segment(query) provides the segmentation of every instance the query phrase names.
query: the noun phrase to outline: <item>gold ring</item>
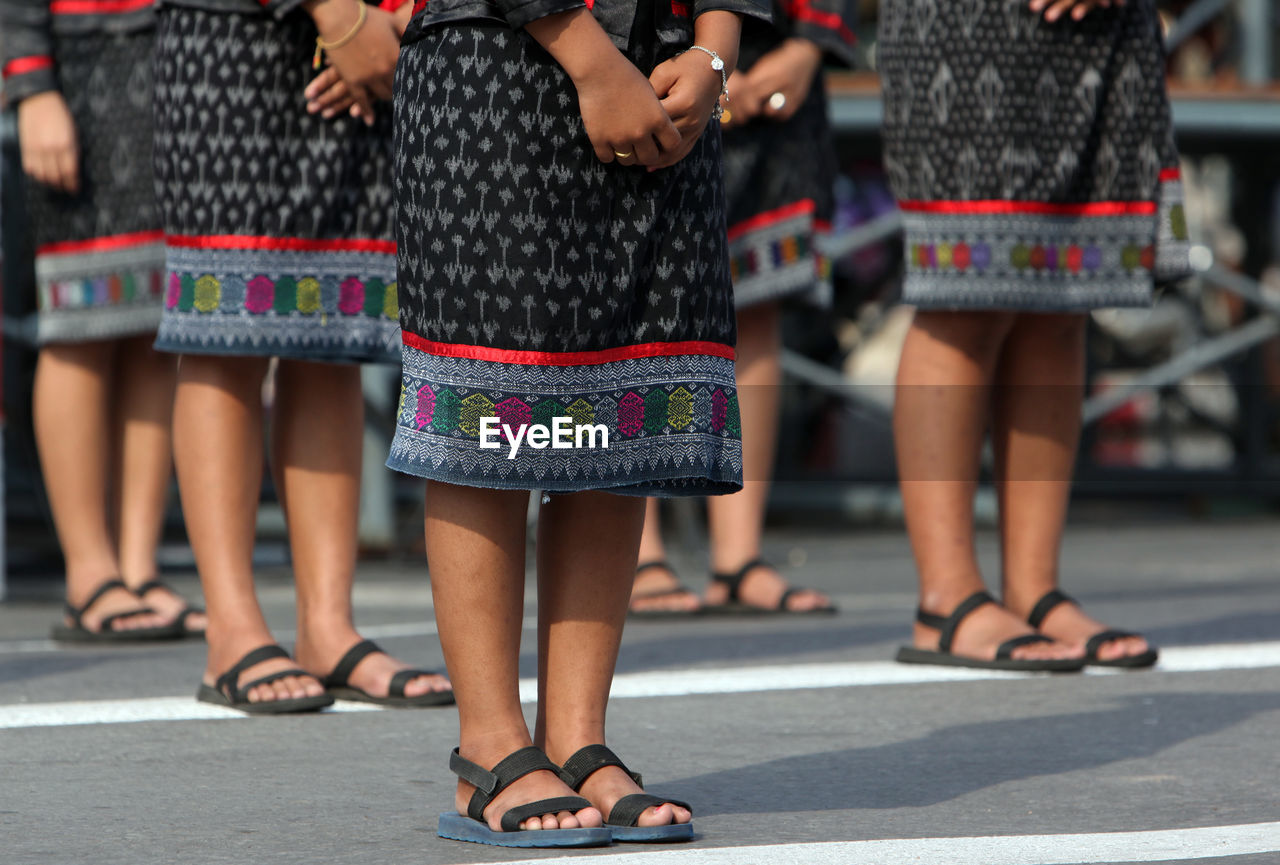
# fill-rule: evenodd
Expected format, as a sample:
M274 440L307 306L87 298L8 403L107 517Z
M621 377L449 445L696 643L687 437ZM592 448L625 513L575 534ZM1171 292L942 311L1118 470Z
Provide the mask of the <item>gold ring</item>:
M614 151L616 157L620 159L625 158L631 157L633 154L633 152L622 153L617 151Z

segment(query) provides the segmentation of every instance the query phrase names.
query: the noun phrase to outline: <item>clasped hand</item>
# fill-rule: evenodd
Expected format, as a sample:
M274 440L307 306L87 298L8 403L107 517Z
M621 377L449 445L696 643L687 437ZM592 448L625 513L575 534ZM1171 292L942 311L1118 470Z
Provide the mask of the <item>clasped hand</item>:
M619 54L616 59L576 84L583 123L596 155L601 161L646 167L651 171L672 166L688 155L705 129L720 95L722 80L719 73L711 68L708 57L700 52L688 52L658 65L647 79L636 67Z

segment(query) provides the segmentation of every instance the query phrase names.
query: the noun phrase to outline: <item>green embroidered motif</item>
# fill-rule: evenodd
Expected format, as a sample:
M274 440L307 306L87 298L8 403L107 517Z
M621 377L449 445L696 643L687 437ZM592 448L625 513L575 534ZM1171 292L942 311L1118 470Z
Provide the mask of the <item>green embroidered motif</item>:
M461 400L452 390L443 389L438 392L435 410L431 423L432 427L438 432L443 433L451 432L458 426L461 412Z
M667 424L667 410L669 398L665 390L661 388L654 388L644 398L645 413L644 418L644 430L651 434L656 434L662 431Z
M297 282L290 277L284 276L276 281L274 289L273 308L277 314L287 314L297 309Z
M189 312L194 308L195 292L195 279L189 274L182 274L180 281L180 292L178 304L179 311Z

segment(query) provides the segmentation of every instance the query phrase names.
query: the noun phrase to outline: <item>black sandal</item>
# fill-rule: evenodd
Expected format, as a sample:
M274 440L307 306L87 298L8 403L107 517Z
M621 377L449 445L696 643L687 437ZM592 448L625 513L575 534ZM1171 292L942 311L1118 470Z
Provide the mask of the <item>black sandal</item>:
M318 711L333 704L334 698L327 693L314 696L253 702L248 699L248 692L257 686L267 684L289 676L315 677L303 670L296 668L283 670L254 680L242 686L238 684L239 677L246 669L270 659L279 658L289 659L291 655L278 645L266 645L251 651L218 678L214 686L201 684L197 693L197 700L215 705L231 708L253 715L272 715Z
M1105 660L1098 658L1098 652L1103 645L1114 640L1142 636L1136 633L1112 629L1108 629L1094 635L1087 640L1085 661L1087 665L1102 667L1134 669L1152 667L1157 663L1159 655L1158 648L1149 645L1146 651L1137 655ZM1028 623L1038 630L1045 619L1053 609L1064 603L1069 603L1079 607L1078 602L1058 589L1053 589L1047 593L1036 603L1028 617Z
M618 800L604 821L615 842L662 842L691 840L694 834L692 822L640 828L637 823L644 811L651 807L670 804L692 811L692 806L681 800L642 793L625 796ZM560 769L560 778L576 792L592 774L602 768L614 766L625 772L643 789L642 776L630 771L620 759L606 745L587 745L572 755Z
M182 595L165 582L159 579L152 579L131 590L140 600L149 592L157 589L166 591L182 600L185 606L174 619L180 625L184 636L193 637L202 637L206 634L204 628L192 628L187 625L188 618L193 615L205 614L205 610L200 607L193 606L186 602Z
M53 640L70 642L99 643L145 642L177 639L183 637L183 630L180 622L172 622L166 625L144 628L116 630L111 628L112 622L146 614L156 614L152 608L144 607L107 616L100 621L97 630L88 630L83 623L83 615L108 592L118 589L132 592L121 579L113 579L105 582L96 589L85 603L78 608L66 602L64 609L72 624L55 624L50 631Z
M762 607L745 603L740 599L740 589L747 575L753 570L763 567L777 570L763 558L757 557L748 562L734 573L711 573L710 577L713 581L725 584L728 589L728 600L722 604L710 604L705 606L706 612L718 614L761 615L806 615L833 614L837 612L837 607L831 604L811 609L797 610L790 609L787 605L790 598L797 594L808 590L802 587L792 586L785 590L774 608Z
M683 595L690 595L697 598L697 593L680 583L676 571L667 560L654 560L639 564L636 568L636 575L648 569L661 569L670 573L676 580L676 584L668 588L633 594L629 602L632 602ZM704 610L700 602L699 607L689 610L661 609L636 609L629 606L628 616L635 619L652 619L685 618L702 614Z
M366 639L359 642L344 654L332 672L321 680L327 691L336 699L362 702L397 708L407 708L449 705L455 702L452 691L435 691L412 697L406 696L404 687L415 678L422 676L441 675L434 671L418 669L405 669L394 674L389 683L387 698L375 696L349 683L349 677L359 663L370 654L385 653L371 640Z
M559 774L559 770L538 747L529 746L512 753L488 771L461 756L456 747L450 755L450 770L476 788L469 802L466 816L451 812L440 814L437 834L444 838L505 847L584 847L607 846L612 842L611 830L605 827L543 830L521 830L521 824L532 817L563 811L577 812L593 806L588 800L579 796L549 798L517 806L504 813L501 819L501 831L494 832L484 820L484 810L502 791L524 776L537 771L548 771Z
M920 624L939 631L938 650L923 650L910 645L899 648L896 658L899 663L924 664L983 669L1037 672L1076 672L1081 670L1085 663L1084 659L1013 659L1012 654L1015 649L1026 645L1055 642L1052 638L1039 634L1026 634L1006 640L997 647L995 659L987 660L953 654L950 650L956 631L965 618L980 607L997 602L986 591L979 591L969 597L955 608L949 616L943 617L918 609L916 618Z

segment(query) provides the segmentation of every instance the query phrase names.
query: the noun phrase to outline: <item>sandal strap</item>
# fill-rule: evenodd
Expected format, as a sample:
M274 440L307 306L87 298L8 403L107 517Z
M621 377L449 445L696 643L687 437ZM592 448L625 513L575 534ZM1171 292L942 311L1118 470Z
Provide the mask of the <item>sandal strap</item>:
M645 810L665 804L671 804L692 811L692 807L686 802L668 797L663 797L646 793L626 795L617 801L605 821L606 824L625 827L634 827Z
M360 641L345 653L330 673L321 682L327 688L344 687L348 684L349 678L357 665L367 656L382 651L372 640L365 639Z
M559 770L559 775L562 781L576 792L590 776L600 769L612 766L621 769L643 789L642 775L631 771L615 753L604 744L594 744L582 747L566 760Z
M1034 628L1039 629L1049 613L1063 603L1077 604L1075 600L1060 590L1055 588L1046 593L1033 607L1028 617L1028 623Z
M105 632L111 630L111 625L116 621L129 618L140 615L154 615L156 611L149 607L144 607L133 610L109 615L101 620L98 628L99 632Z
M967 598L956 607L951 614L946 617L926 612L923 608L918 608L916 618L919 623L939 631L939 651L946 653L950 651L952 641L959 626L968 615L984 605L995 602L993 597L984 590L980 590Z
M228 698L234 697L233 702L242 703L247 701L249 693L252 689L261 685L269 684L284 678L292 676L305 677L313 677L304 670L297 668L291 668L273 673L256 679L235 689L234 695L224 692Z
M107 593L115 589L124 588L127 592L128 588L123 580L117 578L106 581L99 586L80 607L76 607L68 602L64 604L65 612L72 620L75 627L83 627L81 617L98 601ZM143 611L139 610L122 615L135 615Z
M239 677L245 670L264 661L279 658L290 658L289 654L280 645L272 644L254 649L241 658L238 662L218 677L215 683L215 688L230 699L236 691ZM254 684L262 684L261 681Z
M747 575L753 570L760 567L772 567L763 557L755 557L743 565L735 572L724 573L712 572L709 577L714 581L725 584L728 589L728 602L740 602L739 592L741 585Z
M166 590L176 594L178 594L173 588L163 581L157 578L153 578L130 590L135 594L141 596L153 590L158 589Z
M676 571L669 561L664 559L657 559L644 562L637 565L635 571L637 575L646 570L655 569L660 569L668 571L675 577Z
M550 798L516 806L504 813L500 821L501 829L505 832L518 832L522 823L532 817L564 811L575 812L591 807L591 803L584 798L576 796Z
M996 660L1012 660L1012 651L1027 645L1056 642L1051 638L1041 634L1026 634L1006 640L997 647Z
M441 675L438 671L421 669L404 669L395 673L391 679L388 688L388 694L392 697L402 698L406 697L405 688L409 682L418 677Z
M449 766L450 770L461 779L473 785L476 789L468 805L468 817L484 823L483 813L488 804L503 790L522 777L536 771L550 771L558 774L559 768L536 746L528 746L512 753L495 765L492 770L487 770L475 763L460 756L460 751L457 747L451 752ZM544 810L533 813L549 813Z
M1085 648L1087 658L1097 661L1097 652L1105 643L1120 639L1136 637L1141 635L1130 632L1112 629L1108 629L1094 635L1087 640Z

